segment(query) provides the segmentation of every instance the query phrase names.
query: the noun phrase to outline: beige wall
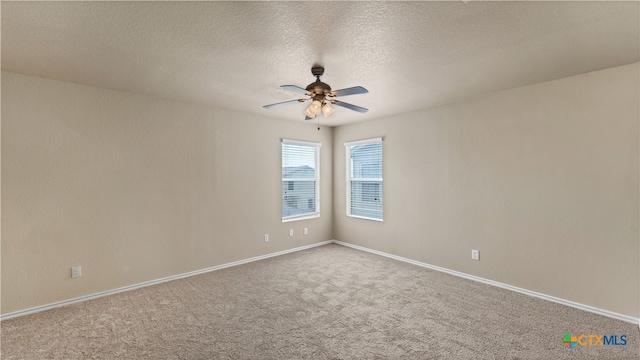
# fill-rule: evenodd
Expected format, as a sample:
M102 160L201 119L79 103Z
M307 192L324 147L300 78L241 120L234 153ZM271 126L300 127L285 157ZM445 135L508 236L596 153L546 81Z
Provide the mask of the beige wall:
M10 73L2 72L2 249L2 314L322 241L333 238L635 317L639 317L639 218L639 64L634 64L480 97L467 101L365 123L318 131L313 126ZM321 142L322 218L282 224L280 220L280 141L282 137ZM345 179L344 142L378 136L385 137L385 219L383 223L345 217ZM71 280L69 273L72 265L83 265L83 277ZM481 262L470 261L471 248L481 250ZM300 236L303 226L311 228L309 236ZM294 239L287 236L291 226L297 231ZM263 233L271 234L271 242L262 242Z
M634 317L639 316L639 157L639 67L638 63L488 95L457 103L369 122L340 127L334 130L334 233L335 239ZM384 223L348 218L345 214L345 159L343 142L379 136L384 137ZM471 249L480 249L480 262L470 260Z
M327 240L332 239L332 128L319 130L308 124L264 118L200 106L190 105L102 89L3 72L2 77L2 314L63 300ZM321 142L321 218L282 224L280 205L280 141L281 137ZM70 266L82 265L83 277L70 279ZM263 242L264 233L270 233L271 241ZM288 236L288 228L296 230L293 239ZM309 235L301 236L304 226L309 227Z

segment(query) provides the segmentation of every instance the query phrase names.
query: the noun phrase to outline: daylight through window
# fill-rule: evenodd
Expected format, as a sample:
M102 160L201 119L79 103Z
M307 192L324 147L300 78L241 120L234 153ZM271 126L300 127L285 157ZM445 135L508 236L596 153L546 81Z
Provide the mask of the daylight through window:
M282 220L287 221L319 216L319 150L321 144L294 140L282 139Z
M347 216L383 221L383 172L382 139L380 138L345 143L346 151L347 173Z

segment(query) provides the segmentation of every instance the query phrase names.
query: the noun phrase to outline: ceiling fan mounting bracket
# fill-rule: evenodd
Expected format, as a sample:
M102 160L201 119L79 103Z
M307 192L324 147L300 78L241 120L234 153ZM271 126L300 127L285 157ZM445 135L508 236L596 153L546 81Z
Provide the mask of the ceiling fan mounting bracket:
M317 77L322 76L324 73L324 67L320 66L313 66L311 70L312 74Z

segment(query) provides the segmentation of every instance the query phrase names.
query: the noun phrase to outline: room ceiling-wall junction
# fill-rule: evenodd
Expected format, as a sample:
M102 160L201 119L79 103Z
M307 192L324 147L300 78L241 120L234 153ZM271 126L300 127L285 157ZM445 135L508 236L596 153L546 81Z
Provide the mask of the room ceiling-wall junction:
M327 69L322 79L336 89L359 85L366 87L370 93L341 98L345 101L371 109L364 115L339 107L329 119L320 118L322 124L335 126L392 115L465 99L483 94L626 64L639 61L639 2L472 2L2 2L2 70L187 102L205 104L271 117L303 121L304 103L266 111L262 105L298 98L296 94L280 89L278 85L291 84L303 87L315 80L309 70L314 63L322 65Z

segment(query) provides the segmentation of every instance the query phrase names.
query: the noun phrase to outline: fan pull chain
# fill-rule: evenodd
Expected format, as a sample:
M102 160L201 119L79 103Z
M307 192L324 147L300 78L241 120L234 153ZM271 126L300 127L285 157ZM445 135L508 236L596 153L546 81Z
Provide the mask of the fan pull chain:
M319 123L319 116L316 116L317 120L317 124L318 126L317 130L319 131L320 130Z

